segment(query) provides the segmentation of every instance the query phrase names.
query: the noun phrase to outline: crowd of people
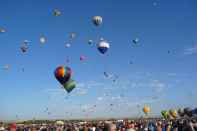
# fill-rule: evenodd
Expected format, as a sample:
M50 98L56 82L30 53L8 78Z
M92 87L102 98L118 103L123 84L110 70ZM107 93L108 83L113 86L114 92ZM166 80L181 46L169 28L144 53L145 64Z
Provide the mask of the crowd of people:
M81 122L73 122L63 121L59 123L53 122L55 123L29 124L18 124L14 123L10 124L5 124L1 123L0 126L0 131L197 131L197 120L195 119L190 120L186 119L174 120L150 119L141 119L137 120L122 120L102 121Z

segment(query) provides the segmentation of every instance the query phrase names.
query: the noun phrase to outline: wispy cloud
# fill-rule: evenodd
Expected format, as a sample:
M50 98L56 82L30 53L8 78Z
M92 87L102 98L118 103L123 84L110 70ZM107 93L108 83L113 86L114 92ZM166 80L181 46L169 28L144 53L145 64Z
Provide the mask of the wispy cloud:
M184 49L184 55L188 55L197 54L197 45L195 45L192 47Z
M153 80L150 84L150 85L153 89L155 92L159 93L163 91L163 90L166 86L166 84L161 82L162 81L157 80Z

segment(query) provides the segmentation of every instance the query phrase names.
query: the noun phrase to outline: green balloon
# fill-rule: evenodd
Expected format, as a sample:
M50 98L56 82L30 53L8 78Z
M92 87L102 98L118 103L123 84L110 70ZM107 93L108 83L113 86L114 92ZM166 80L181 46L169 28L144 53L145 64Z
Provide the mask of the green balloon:
M169 115L168 111L164 110L162 111L161 112L161 113L164 119L167 119Z
M70 80L63 85L65 90L69 93L76 87L76 84L74 80Z

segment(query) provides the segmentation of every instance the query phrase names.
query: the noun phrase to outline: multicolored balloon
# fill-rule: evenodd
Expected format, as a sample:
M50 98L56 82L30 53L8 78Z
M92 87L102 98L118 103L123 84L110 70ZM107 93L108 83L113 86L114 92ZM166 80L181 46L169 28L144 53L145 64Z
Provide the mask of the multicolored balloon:
M175 119L177 118L177 111L173 109L170 109L169 112L170 116Z
M168 119L169 115L169 112L165 110L161 111L161 114L164 119Z
M100 53L105 54L108 50L110 47L109 43L104 40L103 40L99 42L97 48L98 49Z
M60 67L57 67L54 73L54 74L56 78L60 83L65 88L68 93L72 91L72 89L76 88L75 87L75 84L73 80L71 80L72 72L71 68L62 66L58 66Z
M102 17L100 16L94 16L92 22L93 20L94 25L97 26L101 25L102 23Z
M69 93L76 87L76 84L74 80L70 80L63 85L63 86L65 90Z

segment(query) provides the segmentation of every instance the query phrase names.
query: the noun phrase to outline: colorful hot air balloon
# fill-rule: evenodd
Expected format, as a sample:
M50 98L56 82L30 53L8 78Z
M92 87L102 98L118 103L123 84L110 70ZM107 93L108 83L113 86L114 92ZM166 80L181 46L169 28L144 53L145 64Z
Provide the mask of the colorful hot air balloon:
M70 68L68 67L58 66L60 67L57 67L54 73L54 74L56 78L62 85L69 81L71 77L71 73L72 75L71 71L72 72Z
M94 16L92 22L93 20L94 25L97 26L101 25L102 23L102 17L100 16Z
M76 87L76 84L74 80L70 80L63 85L65 90L69 93Z
M82 61L86 60L86 57L83 55L80 56L80 61Z
M110 47L109 43L103 40L101 41L100 41L97 47L97 49L98 49L100 53L105 54L108 50Z
M170 116L175 119L176 117L177 119L177 111L173 109L170 109L169 112Z
M164 110L162 112L161 110L161 115L162 115L164 119L168 119L169 115L168 111Z
M146 105L143 107L143 112L147 115L150 111L150 107Z

